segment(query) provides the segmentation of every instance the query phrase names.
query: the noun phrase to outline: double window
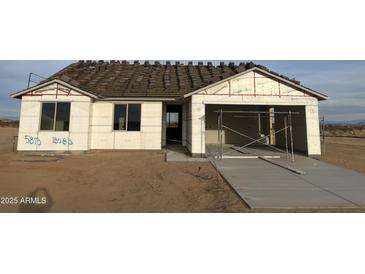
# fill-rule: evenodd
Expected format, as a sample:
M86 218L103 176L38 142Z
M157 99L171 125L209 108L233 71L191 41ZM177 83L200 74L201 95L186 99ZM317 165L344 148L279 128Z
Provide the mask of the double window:
M70 115L70 103L66 102L60 102L50 103L42 103L42 109L40 130L63 131L69 131Z
M114 130L139 131L140 131L141 117L141 104L116 104L114 110Z
M70 115L70 103L62 102L58 102L52 103L46 102L48 103L42 103L42 109L40 130L61 131L69 131ZM141 104L116 104L114 111L114 130L140 131L141 117Z

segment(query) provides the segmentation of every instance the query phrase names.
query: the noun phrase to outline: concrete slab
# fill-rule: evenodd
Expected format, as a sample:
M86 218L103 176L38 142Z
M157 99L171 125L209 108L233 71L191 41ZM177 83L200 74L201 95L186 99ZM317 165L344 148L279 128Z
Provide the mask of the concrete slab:
M246 202L252 208L322 208L341 207L346 208L365 207L365 175L300 155L296 155L294 163L286 159L286 154L281 154L281 158L269 160L306 172L300 175L263 160L259 159L225 159L219 160L213 157L211 152L210 159L213 164L222 175L235 190ZM217 151L214 147L212 151Z
M191 157L188 151L185 147L176 145L173 146L168 146L165 148L166 154L166 161L169 162L205 162L210 161L206 158L197 158Z

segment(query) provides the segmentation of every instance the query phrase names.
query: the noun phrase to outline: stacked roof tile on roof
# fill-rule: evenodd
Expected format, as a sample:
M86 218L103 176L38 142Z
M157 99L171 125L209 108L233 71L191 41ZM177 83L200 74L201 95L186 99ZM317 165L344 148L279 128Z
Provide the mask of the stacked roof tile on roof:
M276 75L286 78L296 84L300 84L299 82L268 70L266 67L251 63L241 63L235 66L234 62L227 64L221 61L219 65L215 66L210 61L205 64L199 62L195 66L192 61L187 64L183 64L177 61L172 64L168 60L165 65L158 62L151 63L147 61L141 64L137 61L130 63L126 61L80 61L70 65L48 78L45 82L55 79L61 80L81 89L102 97L174 97L178 97L206 86L254 67L258 67Z

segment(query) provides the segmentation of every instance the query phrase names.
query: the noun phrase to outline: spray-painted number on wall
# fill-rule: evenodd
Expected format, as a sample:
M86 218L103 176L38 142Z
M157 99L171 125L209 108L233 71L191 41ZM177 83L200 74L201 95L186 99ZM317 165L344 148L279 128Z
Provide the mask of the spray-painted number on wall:
M68 145L73 145L73 143L71 139L67 138L63 138L53 137L52 140L53 144Z
M25 135L25 143L28 144L40 146L41 145L41 141L38 137L28 136L30 135Z

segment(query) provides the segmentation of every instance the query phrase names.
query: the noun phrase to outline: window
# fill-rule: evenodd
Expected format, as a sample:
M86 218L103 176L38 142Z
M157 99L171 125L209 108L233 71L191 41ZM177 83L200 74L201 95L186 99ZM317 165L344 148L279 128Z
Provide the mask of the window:
M43 103L42 106L41 126L40 130L53 130L54 126L54 121L55 107L55 103Z
M57 102L56 107L55 131L67 131L69 130L70 110L70 103L58 103Z
M114 114L114 130L140 131L141 115L141 104L117 104L115 105Z
M126 112L127 106L125 105L115 105L114 116L114 130L126 130Z
M70 114L70 103L60 102L56 102L58 103L42 103L41 125L40 128L42 130L65 131L69 131Z
M128 125L127 130L130 131L140 131L141 110L141 105L139 104L129 104L128 107Z

